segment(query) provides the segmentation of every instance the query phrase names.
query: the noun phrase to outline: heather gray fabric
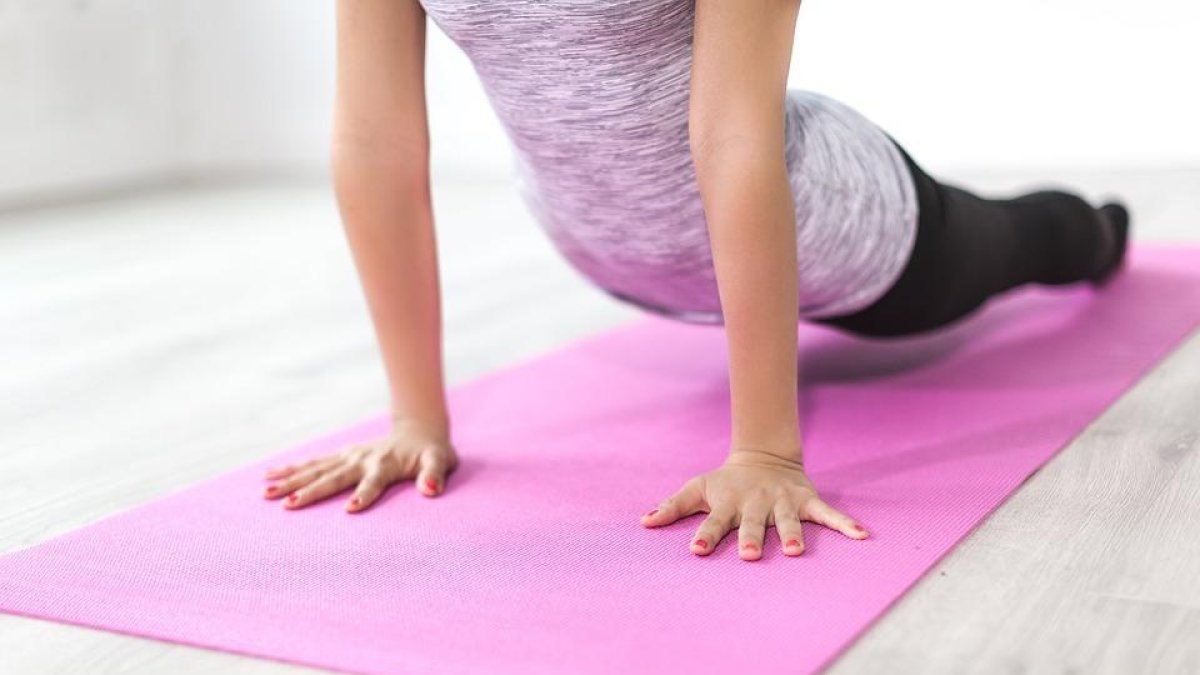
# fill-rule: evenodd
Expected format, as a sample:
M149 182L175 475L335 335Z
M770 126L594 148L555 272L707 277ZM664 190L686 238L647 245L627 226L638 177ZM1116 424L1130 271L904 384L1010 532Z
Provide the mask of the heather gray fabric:
M420 0L431 19L461 48L472 62L512 145L518 188L543 229L574 268L606 292L647 309L699 324L723 322L705 218L692 163L687 129L694 0ZM822 317L849 313L873 303L898 278L915 241L917 204L912 178L897 148L882 131L853 109L820 94L788 89L786 124L786 157L796 211L800 316Z

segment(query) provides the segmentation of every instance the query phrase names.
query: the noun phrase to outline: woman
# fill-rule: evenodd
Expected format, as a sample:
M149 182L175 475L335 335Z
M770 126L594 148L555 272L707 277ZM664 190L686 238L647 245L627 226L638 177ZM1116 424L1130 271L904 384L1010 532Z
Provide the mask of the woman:
M424 51L427 14L471 59L513 144L522 194L552 241L581 274L615 297L681 320L724 324L729 349L732 428L729 457L722 466L693 479L641 519L646 527L663 526L694 513L707 513L689 546L704 556L734 527L742 559L759 559L767 527L774 526L788 556L803 552L801 521L813 521L862 540L866 528L822 500L804 471L797 405L796 328L801 318L864 336L889 337L928 331L961 320L996 294L1024 284L1105 283L1124 261L1128 213L1117 203L1094 209L1075 194L1045 190L1008 199L986 199L930 178L889 135L846 106L823 96L785 88L799 0L573 0L340 0L338 11L338 71L333 160L336 193L391 385L394 427L388 436L295 466L272 469L266 495L297 509L354 487L347 510L367 509L390 484L415 477L423 494L436 497L458 464L444 398L438 278L428 170L429 143L424 93Z

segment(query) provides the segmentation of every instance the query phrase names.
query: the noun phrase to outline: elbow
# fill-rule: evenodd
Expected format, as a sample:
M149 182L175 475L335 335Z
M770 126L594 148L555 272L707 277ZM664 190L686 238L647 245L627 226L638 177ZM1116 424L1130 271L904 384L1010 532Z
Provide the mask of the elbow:
M750 141L750 137L744 131L729 125L722 126L697 122L694 118L689 121L688 131L689 145L694 164L698 167L705 166L712 164L722 156L746 146Z
M355 164L369 163L392 167L398 170L414 171L428 169L430 155L428 142L417 139L405 139L389 138L385 135L363 134L334 134L329 147L329 159L334 165L350 163Z
M423 188L429 184L429 144L418 141L404 141L377 136L335 134L329 148L330 169L336 187L340 190L366 178L380 180L386 183L404 188Z
M335 115L333 130L330 138L329 153L330 160L335 169L340 165L370 165L387 168L389 172L400 172L420 175L428 172L430 152L430 145L427 131L418 125L397 123L381 123L370 120L361 120L348 115Z
M787 164L782 140L777 142L752 134L732 135L723 134L714 136L704 136L693 141L691 147L694 172L702 194L713 194L735 185L743 185L746 180L770 180L777 176L787 176Z
M728 124L724 125L702 124L689 122L689 143L695 172L701 176L718 172L743 169L748 167L774 165L785 166L784 138L782 132L764 131L753 126Z

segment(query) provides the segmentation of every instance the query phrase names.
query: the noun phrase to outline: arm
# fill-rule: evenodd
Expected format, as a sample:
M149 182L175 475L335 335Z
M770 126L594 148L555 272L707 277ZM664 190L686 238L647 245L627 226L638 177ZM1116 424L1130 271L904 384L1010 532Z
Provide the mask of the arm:
M338 4L337 82L331 155L334 185L344 228L362 285L389 380L393 417L422 419L447 431L449 423L444 398L441 345L440 291L429 177L429 143L424 82L425 14L417 0L341 0Z
M295 465L269 469L267 478L281 481L265 488L265 498L285 498L285 507L298 509L357 486L345 509L355 513L372 506L390 484L415 477L422 495L441 495L447 476L459 463L451 442L442 371L440 288L429 181L429 144L424 85L425 14L418 0L339 0L337 8L337 82L331 150L333 180L343 226L365 294L390 387L393 426L388 435Z
M700 0L697 5L689 116L689 131L694 164L708 224L728 342L733 446L801 460L796 378L798 305L795 211L785 163L784 122L786 87L799 0L750 0L733 3L720 0Z
M868 535L854 520L821 500L803 468L797 401L797 346L798 302L795 216L784 152L786 82L800 0L697 0L689 117L691 150L710 236L729 350L732 430L730 453L723 466L687 481L678 492L641 518L643 525L657 528L698 512L708 513L689 546L694 554L709 555L728 532L736 527L739 556L750 561L761 557L766 528L774 525L786 556L803 553L802 519L817 522L858 540Z

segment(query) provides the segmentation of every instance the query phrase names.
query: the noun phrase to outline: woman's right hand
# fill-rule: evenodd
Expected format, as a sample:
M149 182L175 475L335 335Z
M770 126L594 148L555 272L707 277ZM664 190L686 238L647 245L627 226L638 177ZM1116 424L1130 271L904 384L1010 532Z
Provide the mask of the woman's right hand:
M277 482L267 487L263 495L270 500L285 497L284 506L290 509L300 508L333 496L352 486L356 486L345 508L352 513L369 508L391 484L416 477L419 492L428 497L438 496L444 489L446 477L457 468L458 460L455 450L443 428L410 419L402 419L395 422L391 431L384 437L369 442L353 444L335 453L319 457L300 464L272 468L267 471L266 477Z

